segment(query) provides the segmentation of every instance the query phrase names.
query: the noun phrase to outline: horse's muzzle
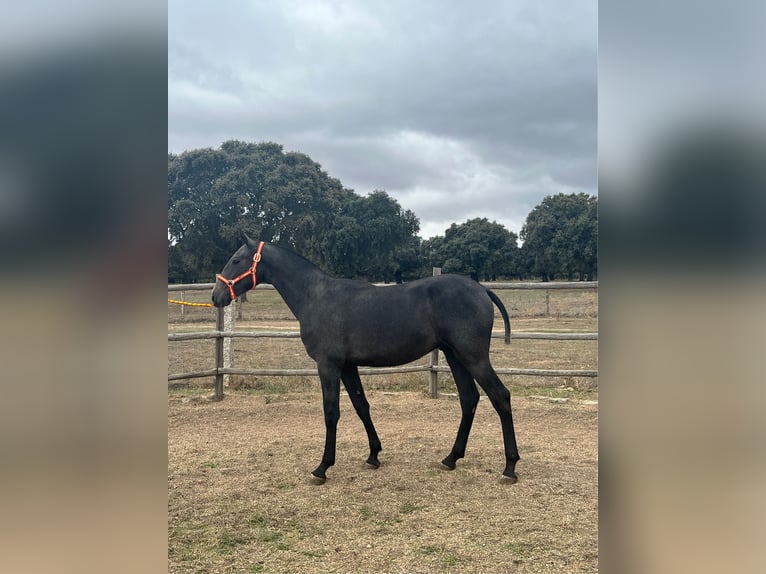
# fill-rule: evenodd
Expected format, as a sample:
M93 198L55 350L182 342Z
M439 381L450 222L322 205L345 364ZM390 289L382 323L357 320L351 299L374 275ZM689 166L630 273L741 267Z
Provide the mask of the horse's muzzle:
M232 301L231 297L226 288L222 285L217 285L213 290L211 297L213 305L216 307L225 307L229 305Z

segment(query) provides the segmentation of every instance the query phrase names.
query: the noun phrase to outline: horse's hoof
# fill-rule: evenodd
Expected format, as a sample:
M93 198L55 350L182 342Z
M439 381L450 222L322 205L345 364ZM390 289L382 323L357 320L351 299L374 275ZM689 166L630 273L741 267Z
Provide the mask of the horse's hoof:
M377 461L372 462L368 460L365 464L367 468L373 469L377 469L380 467L380 463L381 462Z
M326 481L326 477L319 477L313 474L313 473L311 474L310 475L309 480L312 485L317 485L317 486L325 484Z
M518 477L514 474L513 476L501 475L500 481L500 484L510 485L514 484L518 482Z
M455 470L456 466L456 464L450 464L443 461L440 464L441 469L450 471Z

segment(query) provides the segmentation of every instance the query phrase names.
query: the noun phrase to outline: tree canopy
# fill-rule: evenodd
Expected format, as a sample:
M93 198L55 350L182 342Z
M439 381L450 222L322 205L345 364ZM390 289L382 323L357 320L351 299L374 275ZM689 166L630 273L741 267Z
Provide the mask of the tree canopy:
M331 275L375 281L410 280L431 274L431 267L441 267L443 272L469 275L478 280L521 278L563 279L594 278L597 271L597 198L584 193L549 195L530 212L521 231L522 248L518 246L519 237L499 223L481 217L450 225L443 234L423 241L418 237L419 220L412 211L403 209L396 200L380 189L364 196L345 188L305 154L284 151L280 144L227 141L217 149L206 148L168 155L168 278L170 282L210 281L241 243L240 232L295 249Z
M453 223L445 232L444 237L435 237L425 242L424 251L432 266L441 267L443 272L469 275L479 280L495 280L498 276L507 277L518 274L518 255L517 236L502 225L484 218L475 218L460 224Z
M419 221L413 212L403 210L395 200L381 190L364 197L356 194L322 171L321 166L304 154L284 151L279 144L227 141L218 149L200 149L168 156L168 213L169 279L177 281L210 280L241 242L240 232L295 249L330 273L343 276L366 276L373 280L388 280L409 267L418 242Z
M521 237L523 241L522 255L527 271L547 281L557 276L572 280L577 274L580 278L595 277L597 270L597 198L584 193L549 195L530 212L521 231Z
M398 202L383 191L377 190L367 196L352 196L341 208L334 226L325 237L322 242L330 258L329 265L337 275L345 277L362 277L370 279L387 280L404 275L409 279L417 268L417 261L419 221L412 211L402 209Z

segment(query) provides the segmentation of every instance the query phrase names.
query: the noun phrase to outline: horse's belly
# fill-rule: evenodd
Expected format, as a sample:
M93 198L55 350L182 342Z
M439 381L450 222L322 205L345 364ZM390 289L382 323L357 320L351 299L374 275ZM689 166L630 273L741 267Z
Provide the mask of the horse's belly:
M436 344L433 338L427 335L403 337L401 334L391 333L387 337L385 331L380 331L356 339L350 346L352 351L348 359L358 365L377 367L378 366L393 366L400 365L417 360L435 348Z

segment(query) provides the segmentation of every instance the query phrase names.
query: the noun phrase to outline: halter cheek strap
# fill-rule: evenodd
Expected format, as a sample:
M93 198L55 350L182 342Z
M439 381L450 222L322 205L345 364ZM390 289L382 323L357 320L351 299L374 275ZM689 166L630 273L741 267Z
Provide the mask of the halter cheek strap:
M264 241L261 241L258 246L257 250L253 257L253 261L249 269L234 279L228 279L220 274L216 274L216 279L221 281L228 287L232 301L236 298L234 290L234 285L243 279L248 276L252 276L252 285L251 289L256 287L256 269L261 257L261 252L264 245Z

